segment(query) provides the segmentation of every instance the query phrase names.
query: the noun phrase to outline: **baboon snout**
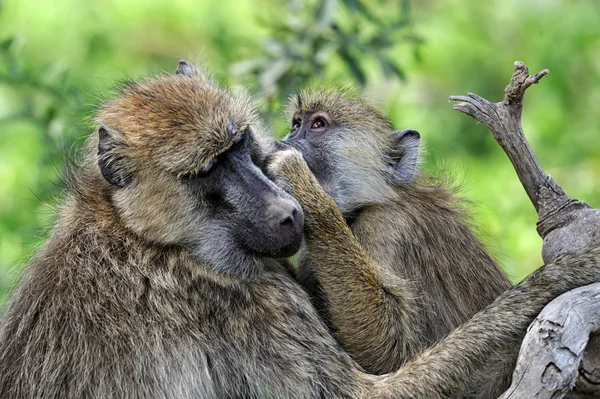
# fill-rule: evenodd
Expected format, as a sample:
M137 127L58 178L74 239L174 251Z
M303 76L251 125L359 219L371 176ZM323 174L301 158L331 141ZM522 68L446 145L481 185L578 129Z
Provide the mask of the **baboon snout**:
M251 242L257 241L254 246L261 248L261 252L277 257L291 256L298 250L301 244L303 235L304 215L302 209L299 204L294 198L286 196L276 196L268 201L264 210L262 227L260 229L264 237L260 238L256 235L248 240Z
M271 229L276 231L279 230L284 234L300 234L302 231L304 220L304 216L302 210L297 202L291 199L285 198L278 198L268 207L266 216Z

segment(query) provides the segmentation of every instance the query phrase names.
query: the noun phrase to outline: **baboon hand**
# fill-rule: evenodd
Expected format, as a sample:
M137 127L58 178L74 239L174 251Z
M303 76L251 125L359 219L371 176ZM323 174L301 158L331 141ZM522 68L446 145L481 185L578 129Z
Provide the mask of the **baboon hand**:
M323 200L332 202L331 198L324 191L304 160L302 154L297 150L293 148L287 148L281 151L278 151L272 154L267 168L267 175L279 186L299 201L304 210L306 210L315 204L323 203Z
M267 173L274 182L290 194L295 196L295 190L298 189L298 185L304 184L308 176L312 175L300 152L295 149L290 147L274 153L270 156L269 164L267 168Z

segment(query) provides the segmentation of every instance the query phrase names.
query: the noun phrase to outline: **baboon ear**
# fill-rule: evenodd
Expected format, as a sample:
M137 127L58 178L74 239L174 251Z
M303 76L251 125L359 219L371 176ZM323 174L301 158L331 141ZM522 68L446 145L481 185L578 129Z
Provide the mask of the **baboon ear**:
M394 147L390 155L392 160L391 165L393 170L392 179L392 183L397 185L408 183L414 179L418 171L419 151L420 135L418 131L410 129L397 131L394 134Z
M197 76L199 75L198 71L193 65L188 62L184 60L180 60L176 72L176 74L180 75L191 76Z
M127 160L125 156L119 154L120 150L119 146L122 145L116 132L102 125L98 131L99 140L98 143L98 165L103 176L110 184L122 188L128 185L131 181L131 175L127 169Z

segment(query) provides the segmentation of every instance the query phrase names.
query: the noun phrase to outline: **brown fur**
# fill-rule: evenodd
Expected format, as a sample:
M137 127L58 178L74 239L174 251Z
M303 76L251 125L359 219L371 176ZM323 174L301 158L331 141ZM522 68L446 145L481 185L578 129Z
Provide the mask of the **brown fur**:
M510 286L508 280L472 232L456 197L445 184L434 184L423 174L404 184L395 184L390 175L398 172L390 165L407 151L414 151L415 164L406 164L401 172L417 173L418 140L407 150L395 140L391 123L377 110L361 101L335 92L303 92L293 100L290 112L293 121L302 125L299 138L292 133L286 141L305 152L310 166L320 174L320 181L340 206L349 221L353 235L348 237L347 249L356 246L360 256L337 258L326 243L332 233L338 235L329 219L322 220L323 232L317 231L307 236L305 250L300 258L299 278L312 294L321 312L331 325L341 343L367 371L381 375L399 368L418 353L440 339L489 304ZM377 270L379 281L402 306L378 306L375 311L365 298L360 298L363 282L352 280L356 270ZM330 126L314 136L308 126L320 114ZM356 304L348 301L349 292L357 296Z
M263 155L253 140L261 133L247 102L218 89L199 74L162 77L129 87L100 113L98 134L93 135L81 166L77 169L53 234L27 267L25 275L0 322L0 399L109 398L422 398L463 397L481 364L492 362L508 347L512 350L543 305L564 291L599 279L598 250L557 265L549 265L512 290L462 328L397 373L379 377L365 374L336 342L310 302L309 297L287 271L284 263L235 240L243 231L235 219L249 213L260 220L249 233L261 236L269 226L260 202L267 193L272 204L287 204L288 198L254 166L245 167L242 162L261 162ZM180 172L202 169L206 158L217 155L219 163L210 175L179 177ZM230 144L231 120L252 127L237 144ZM207 187L224 190L222 201L204 197ZM107 117L128 110L124 121ZM370 286L377 284L373 274L365 274ZM166 162L177 154L181 152L181 162ZM338 212L332 202L325 212ZM212 152L201 147L214 142ZM136 107L123 101L135 98Z
M418 324L422 315L415 311L414 286L375 262L353 234L332 198L324 191L297 150L285 150L274 155L269 172L282 187L299 199L305 213L305 239L309 257L329 306L329 316L337 337L359 363L372 367L389 367L396 362L404 364L398 373L404 377L400 386L409 386L414 395L407 397L482 398L497 397L508 387L522 336L518 325L526 326L528 317L535 316L541 299L558 287L554 278L563 273L551 265L543 267L518 285L505 291L492 303L428 349L414 357L411 339L418 341L424 338L414 335L422 326ZM377 227L386 225L382 222L370 232L375 238L382 233L377 231ZM590 260L598 253L597 249L585 256ZM423 387L429 385L437 387L429 391ZM470 294L464 293L462 298L471 299ZM420 397L416 392L430 392Z

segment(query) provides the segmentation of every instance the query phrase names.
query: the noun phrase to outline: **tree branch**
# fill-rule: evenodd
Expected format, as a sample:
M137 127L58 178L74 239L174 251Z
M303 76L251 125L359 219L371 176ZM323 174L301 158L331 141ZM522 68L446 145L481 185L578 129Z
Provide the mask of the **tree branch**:
M538 211L538 204L536 199L538 187L544 186L551 178L545 174L536 157L526 140L521 125L521 117L525 90L550 72L545 70L533 76L529 76L527 68L522 62L515 62L515 70L509 84L506 88L504 100L498 103L492 103L473 93L468 93L468 96L451 96L450 100L460 102L454 105L454 109L467 114L486 125L491 130L493 135L510 159L530 199Z
M524 135L521 122L524 95L527 88L539 82L549 71L545 70L530 76L526 66L518 60L514 65L514 71L502 102L492 103L473 93L463 96L451 96L450 100L459 102L453 107L487 126L512 163L523 186L538 214L537 231L544 240L542 255L545 262L550 263L565 254L578 254L587 248L600 246L600 210L567 196L561 187L544 171ZM583 350L588 341L590 332L600 330L600 283L566 293L549 304L532 325L524 341L511 388L501 398L535 397L540 398L560 398L573 387L577 369L579 377L569 398L599 397L600 393L600 338L591 339L582 363Z
M511 387L499 399L518 399L523 398L552 399L565 396L574 386L579 373L579 366L591 332L600 329L600 282L584 287L578 288L560 296L547 305L530 326L522 344L516 369L514 373ZM582 392L572 394L578 395Z
M527 67L518 60L514 65L514 71L510 82L506 88L503 102L492 103L473 93L468 93L468 96L451 96L450 100L459 102L453 108L466 114L487 126L512 163L523 186L538 214L537 231L544 240L543 257L545 262L549 263L560 255L568 253L573 254L580 252L587 247L600 245L600 234L596 234L600 223L600 210L592 208L583 202L568 197L551 176L545 173L524 135L521 124L521 117L525 90L539 81L550 72L546 69L530 77Z

